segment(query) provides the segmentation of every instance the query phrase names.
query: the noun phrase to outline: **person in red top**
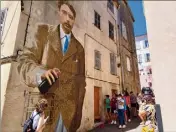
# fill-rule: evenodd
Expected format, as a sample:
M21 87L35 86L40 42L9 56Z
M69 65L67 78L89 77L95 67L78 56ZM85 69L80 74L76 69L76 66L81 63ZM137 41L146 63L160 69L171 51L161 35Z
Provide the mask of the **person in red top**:
M127 121L130 122L131 122L130 114L131 115L130 113L131 103L129 94L126 90L124 93L124 98L126 102L126 109Z
M116 111L115 113L117 104L117 99L116 94L113 94L111 101L111 118L112 120L111 124L116 124L117 123L116 120Z

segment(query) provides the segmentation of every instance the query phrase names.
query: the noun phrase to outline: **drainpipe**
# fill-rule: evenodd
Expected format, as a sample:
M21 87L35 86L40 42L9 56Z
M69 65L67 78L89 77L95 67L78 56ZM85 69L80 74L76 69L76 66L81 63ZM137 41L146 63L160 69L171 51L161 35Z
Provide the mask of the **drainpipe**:
M26 30L25 31L24 44L22 45L25 45L27 36L29 23L31 15L32 4L32 0L31 0L30 9L28 18L27 23Z

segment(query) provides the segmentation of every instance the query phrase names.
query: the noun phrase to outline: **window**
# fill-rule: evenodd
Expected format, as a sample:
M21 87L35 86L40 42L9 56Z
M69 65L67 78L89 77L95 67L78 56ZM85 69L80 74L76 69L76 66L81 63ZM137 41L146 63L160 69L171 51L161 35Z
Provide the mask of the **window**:
M117 74L116 63L116 59L115 54L111 53L110 54L110 70L111 74L116 75Z
M126 27L123 21L122 23L122 33L123 37L127 40L127 34Z
M110 9L113 14L114 12L114 6L112 0L108 0L108 1L107 5L109 9Z
M100 70L101 68L101 55L99 51L95 50L95 66L94 64L95 69Z
M151 54L147 53L145 55L145 62L150 62L150 55Z
M138 63L142 63L142 55L140 53L138 56Z
M94 25L100 29L100 16L95 10L94 17Z
M136 50L140 50L141 49L140 44L140 42L136 42Z
M150 67L149 72L149 74L152 74L152 69Z
M114 39L114 27L112 23L110 21L109 24L109 36L113 41Z
M2 36L4 27L5 25L5 21L7 13L7 8L2 10L1 10L0 14L1 18L0 21L1 25L0 28L1 32L1 36Z
M148 40L145 40L144 42L144 46L142 47L147 48L149 47Z
M127 70L130 71L131 71L131 69L130 58L128 57L126 58L127 62Z

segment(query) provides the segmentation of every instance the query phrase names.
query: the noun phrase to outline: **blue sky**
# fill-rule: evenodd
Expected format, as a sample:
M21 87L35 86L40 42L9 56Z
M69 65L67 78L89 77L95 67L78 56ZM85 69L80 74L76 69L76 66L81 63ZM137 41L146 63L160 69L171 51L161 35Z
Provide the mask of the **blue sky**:
M143 9L142 2L141 0L139 1L135 1L129 0L128 3L132 11L133 15L135 19L134 25L135 35L136 36L137 36L141 35L146 34L146 25L145 18L143 13Z

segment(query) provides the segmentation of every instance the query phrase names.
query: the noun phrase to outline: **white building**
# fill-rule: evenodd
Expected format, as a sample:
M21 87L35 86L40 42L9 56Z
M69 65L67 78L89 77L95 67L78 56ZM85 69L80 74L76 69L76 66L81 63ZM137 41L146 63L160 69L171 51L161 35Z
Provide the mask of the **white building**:
M141 36L136 36L135 38L136 44L136 48L138 61L138 65L140 78L141 88L143 87L152 86L152 74L151 63L150 56L149 45L147 35L139 35Z

